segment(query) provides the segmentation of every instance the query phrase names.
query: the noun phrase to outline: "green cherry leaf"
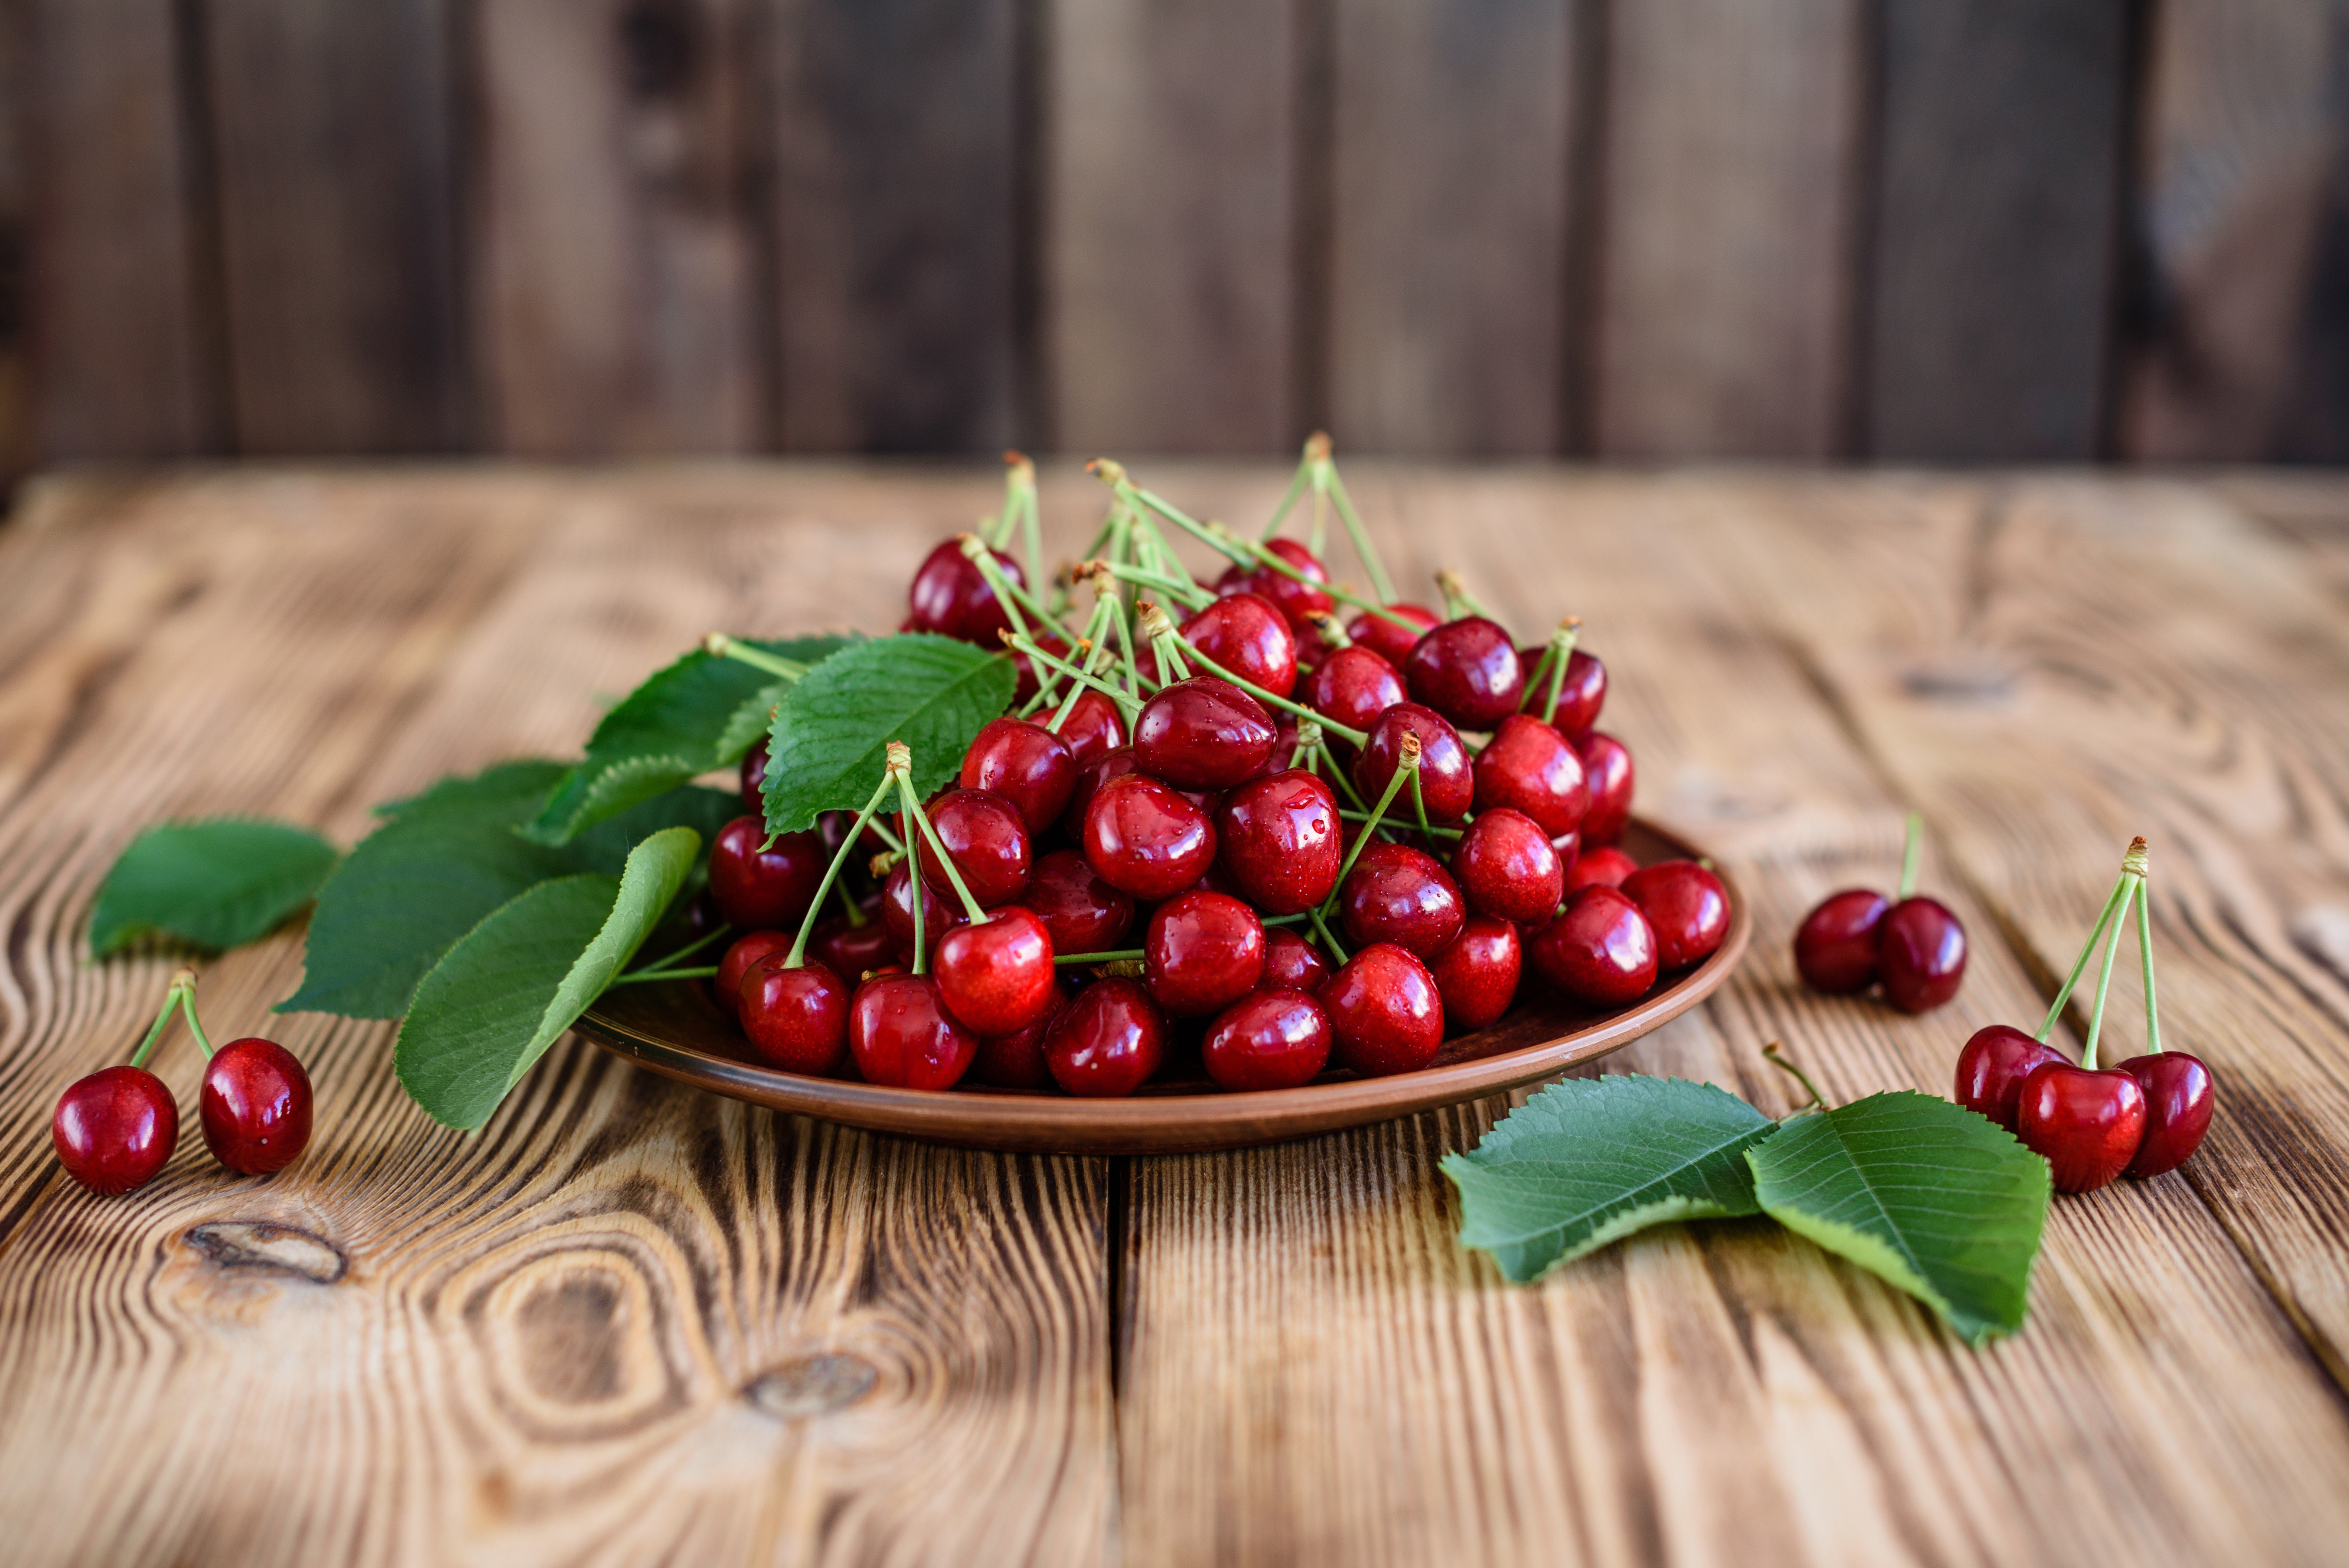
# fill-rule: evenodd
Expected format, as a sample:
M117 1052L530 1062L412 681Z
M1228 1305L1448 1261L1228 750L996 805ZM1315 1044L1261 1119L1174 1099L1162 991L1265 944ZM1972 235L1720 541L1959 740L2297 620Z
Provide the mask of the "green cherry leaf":
M1442 1168L1462 1194L1461 1244L1491 1253L1507 1278L1521 1284L1640 1229L1668 1221L1759 1213L1744 1155L1749 1147L1775 1132L1775 1124L1737 1098L1712 1085L1638 1076L1609 1076L1595 1080L1567 1079L1539 1091L1501 1121L1473 1152L1446 1156Z
M341 858L337 847L316 834L290 824L252 819L219 819L151 827L134 840L109 872L95 903L89 936L93 955L103 957L145 936L161 934L203 949L224 950L260 939L311 901Z
M1747 1155L1761 1207L1781 1222L1929 1304L1972 1345L2019 1327L2025 1315L2029 1275L2041 1239L2052 1184L2047 1163L1988 1119L1937 1098L1899 1090L1795 1119Z

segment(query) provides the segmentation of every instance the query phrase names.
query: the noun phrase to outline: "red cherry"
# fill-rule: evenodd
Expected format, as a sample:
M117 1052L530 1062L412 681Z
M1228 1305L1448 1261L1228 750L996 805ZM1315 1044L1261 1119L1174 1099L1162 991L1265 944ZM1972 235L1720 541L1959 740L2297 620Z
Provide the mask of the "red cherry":
M2139 1179L2158 1175L2179 1166L2196 1151L2207 1132L2214 1107L2216 1087L2208 1068L2197 1058L2183 1052L2165 1051L2129 1058L2119 1067L2137 1082L2146 1104L2146 1128L2141 1143L2124 1174Z
M1445 623L1427 632L1415 643L1402 669L1413 699L1433 709L1462 729L1488 730L1516 709L1524 690L1524 668L1506 630L1486 617L1471 615Z
M1283 697L1291 696L1298 677L1298 645L1288 616L1273 603L1249 592L1220 598L1182 624L1180 630L1185 640L1221 668Z
M959 541L948 540L936 546L918 569L909 587L906 630L934 633L996 648L999 632L1011 626L1009 615L978 568L963 554ZM1011 557L990 552L995 562L1013 583L1025 587L1024 574Z
M953 1016L979 1036L1011 1034L1033 1022L1050 1002L1054 976L1054 948L1044 923L1027 908L1010 904L989 912L987 921L956 927L940 942L933 967L942 1000Z
M2036 1068L2050 1063L2068 1065L2064 1057L2024 1032L2001 1024L1982 1028L1968 1039L1958 1058L1952 1100L1984 1116L2011 1131L2015 1131L2019 1100L2024 1078Z
M1139 758L1130 746L1113 748L1079 766L1069 807L1061 821L1071 837L1081 841L1083 821L1094 794L1112 779L1141 771Z
M1351 766L1356 788L1368 801L1376 801L1399 765L1402 738L1406 733L1416 735L1422 745L1420 774L1422 798L1432 823L1454 822L1469 813L1474 799L1474 780L1468 754L1453 725L1432 709L1414 702L1399 704L1386 710L1371 728L1368 742ZM1411 815L1408 783L1397 798L1399 812L1407 820Z
M761 1057L773 1066L798 1074L821 1077L836 1069L846 1053L852 990L828 965L812 962L796 966L788 965L788 950L770 954L752 965L738 987L743 1029Z
M1333 651L1318 666L1305 685L1305 706L1338 724L1366 732L1388 708L1408 700L1401 675L1388 660L1359 644Z
M945 1009L934 979L927 975L886 975L864 982L854 993L849 1007L849 1044L859 1069L867 1082L888 1087L935 1089L949 1088L963 1077L977 1049L977 1037Z
M1310 581L1302 583L1266 564L1246 569L1235 563L1217 579L1215 591L1221 596L1247 592L1266 599L1279 608L1292 622L1308 622L1312 614L1333 612L1336 602L1319 585L1328 582L1326 566L1299 542L1278 538L1268 544L1269 550Z
M1570 654L1557 705L1549 714L1536 714L1578 744L1592 729L1606 697L1608 680L1605 665L1596 657L1578 648ZM1520 660L1527 673L1527 680L1538 695L1536 707L1547 699L1549 676L1545 671L1537 680L1534 674L1544 649L1520 649Z
M1167 1030L1164 1018L1140 983L1122 978L1102 979L1081 991L1054 1021L1044 1040L1045 1060L1054 1079L1071 1095L1103 1098L1133 1094L1157 1069L1163 1058Z
M1660 966L1655 935L1639 904L1619 890L1593 885L1569 894L1560 913L1533 938L1529 954L1535 968L1551 985L1569 996L1597 1008L1619 1007L1639 999L1653 985Z
M1516 927L1507 920L1479 914L1469 916L1458 938L1428 958L1427 966L1438 987L1447 1026L1455 1035L1486 1028L1506 1013L1516 995L1522 970L1522 949Z
M208 1061L200 1093L200 1118L205 1141L220 1162L233 1172L254 1176L271 1174L293 1161L305 1148L312 1128L312 1085L300 1061L276 1043L262 1037L242 1037L222 1046Z
M1480 811L1455 847L1450 863L1452 874L1471 908L1504 920L1528 924L1547 922L1556 913L1565 892L1565 877L1556 848L1538 824L1520 811L1503 807Z
M967 1077L976 1082L1004 1088L1047 1089L1054 1085L1044 1053L1044 1043L1050 1028L1071 998L1067 987L1055 978L1045 1007L1032 1023L1011 1034L981 1037Z
M930 822L973 897L986 909L1017 899L1028 884L1031 864L1031 840L1018 808L1008 799L983 790L960 788L946 792L926 809ZM941 897L961 903L949 877L926 836L916 827L913 833L923 880Z
M1730 916L1725 887L1712 871L1690 860L1659 861L1636 872L1620 884L1619 891L1639 905L1656 938L1659 968L1669 972L1692 966L1717 951L1726 936Z
M1343 856L1338 802L1329 785L1310 771L1291 769L1242 783L1225 797L1214 814L1218 843L1218 865L1240 895L1269 914L1299 913L1322 903L1335 884Z
M891 939L892 950L902 961L910 962L914 954L914 889L920 889L925 944L931 954L949 929L967 923L968 917L958 900L943 899L926 883L911 875L910 862L900 861L885 880L882 899L883 919Z
M1240 900L1220 893L1194 889L1169 901L1153 913L1143 943L1145 977L1153 1000L1172 1017L1203 1016L1216 1012L1257 988L1265 965L1265 930L1255 912Z
M1100 692L1088 689L1081 693L1058 733L1080 769L1106 753L1123 747L1128 743L1124 724L1116 705Z
M1095 793L1085 814L1081 841L1085 858L1102 881L1137 899L1154 902L1169 898L1197 882L1216 859L1216 833L1206 811L1164 784L1144 774L1130 773L1111 779Z
M2143 1141L2147 1119L2145 1097L2136 1078L2122 1070L2092 1070L2059 1061L2036 1066L2024 1078L2019 1092L2015 1132L2023 1144L2048 1160L2056 1190L2068 1192L2089 1191L2110 1182L2128 1166Z
M769 755L769 742L762 738L745 754L740 767L739 782L740 793L745 810L755 815L763 814L763 789Z
M1828 896L1806 916L1795 937L1795 961L1799 975L1810 988L1826 995L1856 995L1874 984L1878 978L1877 950L1878 929L1891 902L1871 890L1851 888ZM2003 1124L2012 1126L2011 1113Z
M994 719L981 729L964 757L958 781L963 789L988 791L1012 803L1031 838L1040 835L1057 822L1068 806L1076 784L1077 767L1061 738L1037 724L1009 717Z
M1301 1087L1319 1075L1328 1062L1333 1038L1330 1018L1320 1004L1301 989L1268 987L1234 1003L1215 1019L1203 1040L1202 1056L1207 1075L1219 1088L1235 1092Z
M1619 888L1622 882L1639 869L1636 861L1619 849L1611 846L1583 850L1567 869L1564 880L1566 892L1570 892L1581 887L1598 885Z
M843 916L833 916L820 923L812 930L808 953L853 988L865 974L892 961L897 949L877 896L864 906L865 923L854 926ZM910 950L910 927L905 940Z
M1022 903L1042 921L1057 954L1115 951L1133 926L1134 901L1100 878L1080 852L1062 849L1044 855L1037 863Z
M812 830L781 834L771 848L761 849L768 834L762 818L743 815L726 823L713 841L709 861L709 889L726 921L742 930L795 927L812 901L828 861L817 835Z
M740 1016L740 986L750 968L768 955L787 951L793 942L793 934L769 930L750 932L737 939L723 952L712 986L721 1005Z
M1966 933L1956 916L1935 900L1914 896L1894 904L1885 914L1878 932L1878 970L1886 998L1902 1012L1921 1013L1941 1006L1956 994L1962 981L1967 957Z
M1357 945L1391 942L1424 959L1459 936L1465 918L1465 906L1457 887L1437 861L1420 850L1401 844L1373 843L1363 848L1340 892L1340 912L1346 940Z
M1618 844L1630 820L1634 784L1634 769L1630 752L1620 741L1602 732L1594 731L1577 744L1583 762L1589 801L1580 830L1586 845L1603 846Z
M1369 649L1400 670L1421 635L1442 623L1441 615L1423 605L1398 603L1385 606L1389 613L1413 624L1407 628L1384 616L1365 611L1348 622L1345 630L1354 644Z
M1332 1032L1334 1064L1367 1078L1424 1068L1441 1049L1444 1025L1444 1008L1434 979L1416 956L1392 944L1377 944L1361 949L1321 987L1316 996L1329 1016Z
M1577 830L1590 803L1580 758L1557 730L1528 716L1513 714L1501 720L1491 739L1473 764L1475 808L1478 813L1505 807L1525 813L1553 838Z
M1327 960L1311 943L1286 927L1272 927L1266 931L1266 962L1259 989L1283 988L1315 993L1331 973Z
M1277 737L1276 727L1261 704L1238 687L1216 676L1198 676L1163 687L1143 707L1134 728L1133 751L1143 771L1182 789L1221 789L1257 776L1265 769Z
M175 1099L160 1078L141 1068L118 1064L76 1081L62 1093L52 1117L53 1145L67 1174L86 1188L103 1196L122 1195L146 1183L166 1164L176 1144L179 1119Z

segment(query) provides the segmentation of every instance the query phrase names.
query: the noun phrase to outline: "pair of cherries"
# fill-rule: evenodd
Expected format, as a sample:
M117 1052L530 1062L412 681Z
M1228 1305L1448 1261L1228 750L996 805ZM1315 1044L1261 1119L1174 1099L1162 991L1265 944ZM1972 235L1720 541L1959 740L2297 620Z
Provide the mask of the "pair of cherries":
M2215 1102L2215 1083L2206 1065L2187 1053L2167 1050L2161 1046L2156 999L2146 841L2133 841L2116 886L2036 1035L2001 1025L1989 1026L1970 1037L1959 1057L1953 1099L1997 1122L2048 1161L2056 1189L2075 1193L2099 1188L2122 1176L2143 1179L2178 1168L2197 1150L2208 1130ZM2098 1045L2112 971L2132 902L2136 903L2147 1024L2147 1053L2100 1069ZM2076 1066L2045 1043L2095 948L2110 933L2082 1062Z
M1920 817L1908 817L1902 868L1896 897L1889 900L1872 889L1850 889L1832 894L1811 911L1798 928L1794 943L1796 969L1808 986L1826 995L1856 995L1879 984L1886 1000L1901 1011L1915 1014L1931 1010L1953 998L1962 983L1968 954L1966 934L1958 917L1939 901L1914 893L1922 836Z
M169 1087L142 1066L175 1016L182 1014L208 1059L200 1094L200 1119L206 1143L224 1168L243 1175L266 1175L283 1168L301 1153L312 1130L312 1088L299 1060L273 1042L257 1037L236 1039L214 1051L196 1015L192 970L176 972L154 1024L129 1063L108 1068L74 1082L60 1095L52 1118L53 1145L67 1173L87 1189L106 1196L124 1194L150 1181L174 1152L179 1130L178 1105Z

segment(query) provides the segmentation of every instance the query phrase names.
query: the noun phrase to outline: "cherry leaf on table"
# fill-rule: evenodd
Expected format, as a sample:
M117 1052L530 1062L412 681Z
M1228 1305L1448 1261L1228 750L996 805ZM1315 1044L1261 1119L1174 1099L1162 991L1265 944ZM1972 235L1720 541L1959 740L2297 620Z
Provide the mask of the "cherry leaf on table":
M334 844L306 830L285 823L253 819L216 819L157 826L139 834L109 870L95 903L89 935L93 955L102 957L144 936L163 934L201 948L221 951L264 937L311 900L334 870L341 853Z
M687 881L699 851L699 835L682 826L657 832L632 851L618 878L591 873L542 882L498 908L452 945L419 983L395 1046L395 1066L401 1083L423 1109L443 1125L471 1130L484 1124L508 1092L632 958Z
M1758 1202L1773 1218L1932 1305L1972 1345L2020 1326L2024 1317L2030 1271L2039 1245L2052 1188L2048 1164L1991 1120L1943 1099L1903 1090L1877 1095L1786 1124L1779 1135L1748 1152Z
M1473 1152L1447 1156L1441 1166L1462 1194L1461 1243L1490 1253L1509 1279L1521 1284L1640 1229L1674 1220L1760 1213L1744 1156L1748 1147L1775 1132L1777 1125L1744 1102L1713 1085L1638 1076L1609 1076L1595 1080L1568 1079L1546 1088L1501 1120Z
M886 743L899 740L912 748L915 792L923 798L957 775L964 753L985 724L1005 712L1018 681L1010 660L967 643L928 634L901 634L851 645L818 666L791 687L776 710L771 729L765 800L767 827L774 832L804 830L823 810L860 809L881 779Z

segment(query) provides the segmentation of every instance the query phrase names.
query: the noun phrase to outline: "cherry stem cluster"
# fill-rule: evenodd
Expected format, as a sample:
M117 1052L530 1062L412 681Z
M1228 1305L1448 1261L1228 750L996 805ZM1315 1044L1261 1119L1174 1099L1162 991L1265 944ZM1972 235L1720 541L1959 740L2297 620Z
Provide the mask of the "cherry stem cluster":
M2136 904L2146 998L2148 1054L2160 1053L2149 909L2149 861L2145 839L2136 838L2125 856L2122 872L2034 1037L2045 1044L2099 944L2106 947L2095 1002L2081 1063L2091 1070L2100 1066L2099 1040L2111 977L2132 903Z
M910 776L910 750L900 743L891 742L888 749L892 772L901 799L901 814L909 821L905 832L910 843L917 828L960 899L970 924L984 924L989 916L968 889L958 868L915 795ZM923 973L922 870L917 853L913 856L908 870L916 930L916 974ZM896 767L902 755L904 767Z
M1309 547L1317 559L1324 554L1327 512L1334 507L1382 605L1392 603L1396 596L1390 578L1352 504L1332 457L1331 443L1326 432L1316 432L1306 440L1299 466L1260 539L1267 545L1278 535L1284 521L1299 498L1309 489L1314 500Z
M129 1066L140 1068L166 1032L174 1015L183 1016L194 1038L209 1059L214 1051L201 1024L194 1005L196 975L192 968L181 967L171 975L164 1000L152 1025L129 1059Z
M871 798L856 817L832 860L804 916L786 959L786 967L800 967L803 964L805 949L826 898L848 860L854 851L867 825L871 823L887 797L911 769L910 750L894 741L885 748L884 776ZM852 918L858 914L851 900ZM901 769L900 752L905 754Z

